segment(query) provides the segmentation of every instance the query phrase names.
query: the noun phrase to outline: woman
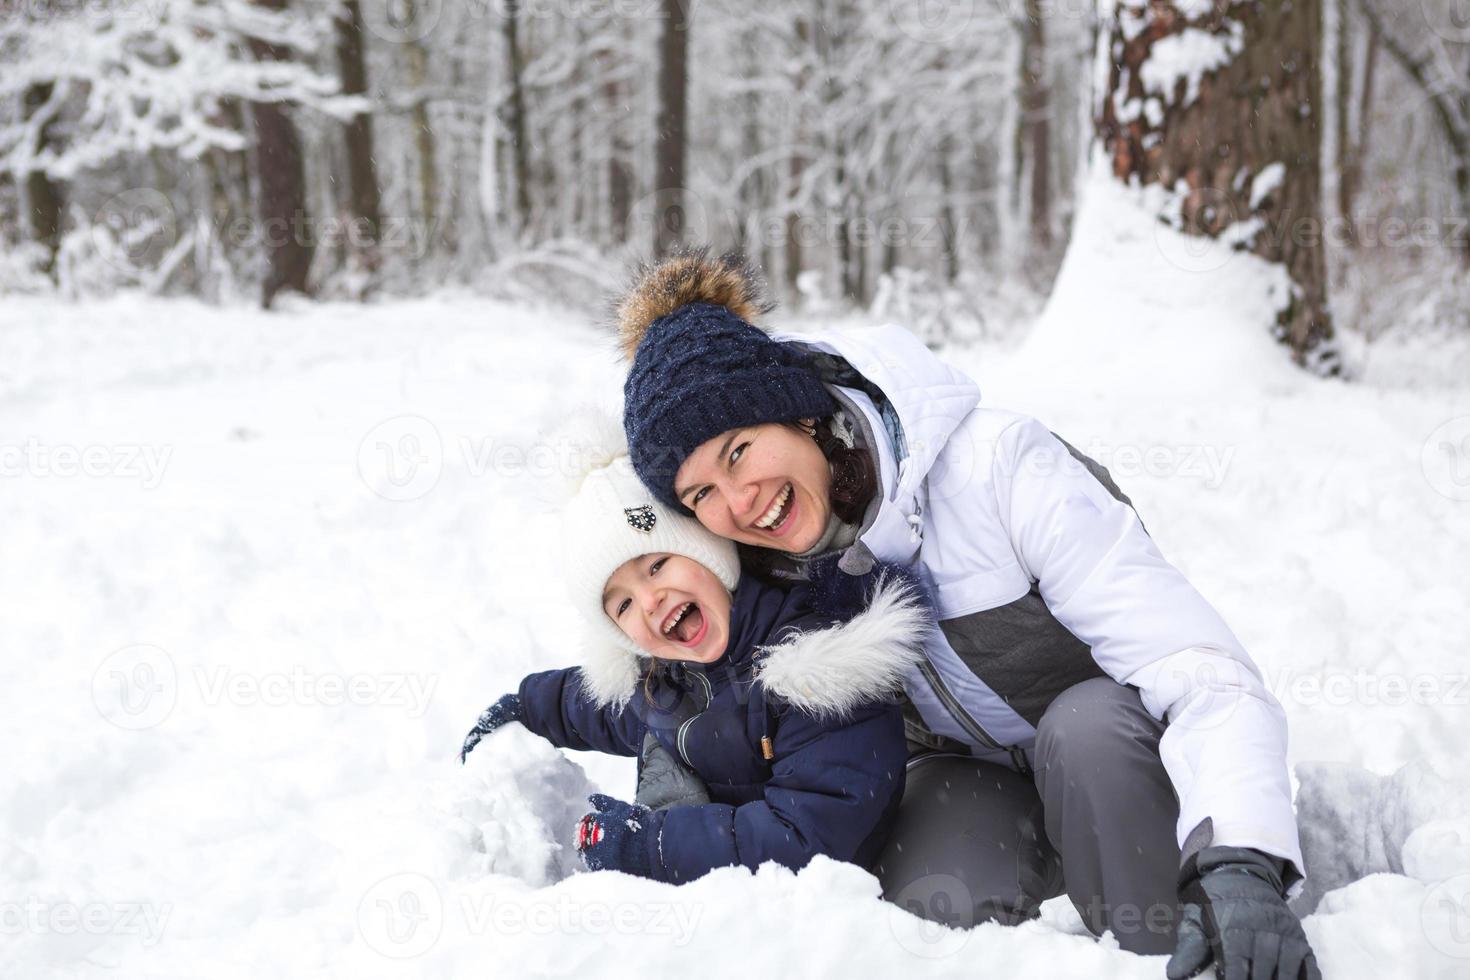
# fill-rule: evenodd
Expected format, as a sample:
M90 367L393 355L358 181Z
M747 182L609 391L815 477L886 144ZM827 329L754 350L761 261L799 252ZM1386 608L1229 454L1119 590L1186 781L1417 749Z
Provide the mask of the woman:
M1216 962L1224 974L1318 976L1306 937L1284 900L1301 888L1302 863L1290 798L1284 712L1262 683L1259 671L1219 615L1159 552L1127 499L1103 469L1031 418L982 404L975 383L934 356L908 332L895 326L801 338L767 334L752 323L769 308L743 263L698 249L641 269L618 307L618 327L631 367L625 386L625 425L635 469L652 494L739 545L748 568L770 576L801 578L810 559L837 551L843 571L861 575L875 560L911 564L931 583L941 621L905 682L911 757L908 785L892 840L875 868L887 896L931 918L1022 920L1063 886L1092 932L1111 929L1123 948L1143 953L1174 952L1167 974L1185 978Z

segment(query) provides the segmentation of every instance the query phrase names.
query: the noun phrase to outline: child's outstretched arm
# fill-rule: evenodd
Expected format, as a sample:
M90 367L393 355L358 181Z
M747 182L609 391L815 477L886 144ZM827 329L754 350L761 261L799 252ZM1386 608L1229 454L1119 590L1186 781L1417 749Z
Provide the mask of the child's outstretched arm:
M583 692L581 669L572 667L531 674L524 678L516 693L504 695L484 712L466 737L461 754L461 762L481 739L508 723L517 722L561 748L599 751L614 755L637 756L646 729L644 723L627 707L596 704Z
M629 706L599 705L584 690L581 668L572 667L531 674L524 678L519 689L523 725L559 747L577 750L593 750L621 756L638 756L647 726Z

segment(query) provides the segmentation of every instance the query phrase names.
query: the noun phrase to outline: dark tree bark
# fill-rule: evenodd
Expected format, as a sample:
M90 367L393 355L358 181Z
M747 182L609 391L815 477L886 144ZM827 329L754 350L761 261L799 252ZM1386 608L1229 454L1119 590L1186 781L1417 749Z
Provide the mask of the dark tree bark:
M608 173L610 233L612 244L625 244L628 239L630 213L633 199L634 177L630 161L631 151L627 121L629 91L625 81L615 75L616 67L610 55L604 53L602 57L604 74L609 78L604 85L604 111L612 122L609 128Z
M505 41L510 90L507 106L506 125L511 137L513 168L516 190L515 222L518 235L525 232L531 221L529 145L526 134L526 118L523 76L524 66L519 37L519 0L506 0L503 33Z
M375 160L372 113L364 112L354 117L345 128L348 165L350 210L372 244L378 242L381 220L380 191ZM337 50L343 93L347 95L364 95L368 90L364 51L364 28L360 0L343 0L342 14L337 21ZM375 264L375 251L369 248L369 264Z
M42 170L32 170L25 177L25 198L28 208L28 221L31 239L47 248L47 256L43 270L49 275L55 275L55 263L60 244L63 203L63 189ZM54 87L52 83L38 83L29 87L24 94L24 110L27 120L33 119L36 113L43 110L52 98ZM39 128L38 144L34 149L39 153L48 148L53 141L52 120L46 120Z
M1265 225L1249 245L1256 255L1286 267L1294 286L1291 302L1279 314L1272 333L1289 346L1294 361L1326 375L1341 371L1327 305L1320 182L1321 0L1215 0L1197 17L1187 18L1171 0L1149 0L1143 27L1129 40L1115 15L1110 26L1111 69L1098 130L1118 180L1175 187L1180 180L1189 187L1181 209L1182 231L1213 238L1237 222L1258 217ZM1197 99L1185 105L1185 80L1162 98L1145 90L1140 73L1155 44L1192 27L1226 39L1239 28L1243 44L1233 58L1201 79ZM1281 182L1267 194L1252 193L1255 179L1273 162L1285 166ZM1115 114L1118 103L1144 105L1157 98L1157 115L1142 111L1122 120Z
M958 243L957 239L958 231L954 201L955 191L951 160L953 149L953 138L946 134L942 141L937 155L938 175L941 199L940 226L943 243L944 269L945 282L952 285L957 282L959 271Z
M1047 252L1053 247L1050 100L1042 0L1026 0L1024 15L1019 24L1021 35L1020 79L1020 124L1016 135L1015 158L1015 203L1019 204L1023 181L1030 185L1027 192L1027 223L1032 248L1038 252Z
M413 39L403 41L408 81L412 97L410 113L416 150L419 158L418 179L418 193L420 213L427 242L434 243L440 239L437 213L438 193L437 142L429 117L428 66L428 54L421 41ZM415 23L417 16L414 0L400 0L404 5L404 22Z
M262 289L262 305L268 309L281 291L289 289L309 294L308 277L313 253L311 232L307 211L303 152L298 132L283 103L251 103L260 187L258 207L268 264L267 274ZM289 61L292 56L289 49L252 37L250 47L256 60ZM255 0L256 5L275 10L285 9L288 0Z
M663 26L660 39L658 84L659 102L656 127L655 172L655 190L661 192L653 245L655 257L665 257L683 242L686 222L685 205L685 158L687 141L688 45L690 26L687 8L689 0L663 0Z
M1381 46L1381 35L1376 23L1369 21L1366 26L1367 40L1363 56L1362 81L1357 83L1352 7L1347 0L1332 0L1339 4L1336 41L1337 63L1337 89L1334 107L1337 133L1336 161L1338 210L1344 224L1346 244L1354 248L1361 244L1353 214L1357 197L1362 185L1363 161L1371 137L1372 119L1371 110L1375 92L1377 67ZM1353 107L1356 102L1358 124L1355 131L1352 124Z

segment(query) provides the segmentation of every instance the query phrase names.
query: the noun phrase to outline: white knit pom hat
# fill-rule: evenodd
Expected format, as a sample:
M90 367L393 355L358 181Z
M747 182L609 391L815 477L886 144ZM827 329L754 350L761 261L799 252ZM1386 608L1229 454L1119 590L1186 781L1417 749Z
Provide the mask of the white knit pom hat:
M603 609L602 596L609 578L625 562L646 554L666 553L684 556L704 566L732 593L740 581L740 565L735 544L710 532L693 519L677 513L662 504L642 485L626 453L610 458L589 458L590 468L562 515L561 548L564 584L575 607L590 623L598 646L604 639L611 650L591 652L581 670L595 700L622 703L631 692L641 668L637 658L650 656L617 627Z

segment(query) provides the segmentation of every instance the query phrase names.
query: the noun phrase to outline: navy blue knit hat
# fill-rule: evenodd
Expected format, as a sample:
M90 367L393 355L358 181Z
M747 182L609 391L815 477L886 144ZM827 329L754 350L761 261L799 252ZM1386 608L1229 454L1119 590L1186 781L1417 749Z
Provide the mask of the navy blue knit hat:
M735 428L829 416L837 407L802 350L774 340L750 321L774 307L761 298L758 277L736 254L709 259L707 247L678 253L658 263L641 267L617 309L617 323L624 352L633 362L624 387L624 425L634 468L647 488L663 503L687 513L674 492L674 477L682 462L705 441Z

